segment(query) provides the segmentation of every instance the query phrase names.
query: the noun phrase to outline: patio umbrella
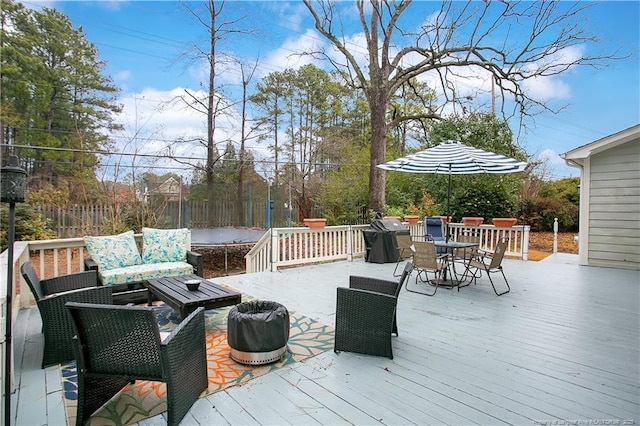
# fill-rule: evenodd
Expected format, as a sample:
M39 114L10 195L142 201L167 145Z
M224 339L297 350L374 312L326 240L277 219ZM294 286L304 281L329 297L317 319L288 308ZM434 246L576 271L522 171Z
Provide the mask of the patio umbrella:
M488 151L468 146L458 141L448 140L437 146L378 165L379 168L386 170L416 173L448 174L447 209L447 219L451 214L450 207L451 185L451 176L455 174L475 174L479 173L502 174L524 171L528 163ZM448 220L446 238L449 239Z

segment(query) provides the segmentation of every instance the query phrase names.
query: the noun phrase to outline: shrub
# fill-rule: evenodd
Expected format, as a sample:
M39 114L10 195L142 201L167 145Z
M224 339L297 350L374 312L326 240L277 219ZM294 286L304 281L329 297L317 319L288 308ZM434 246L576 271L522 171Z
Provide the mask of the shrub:
M541 197L533 199L529 202L525 214L525 220L531 227L533 231L553 231L554 219L558 217L558 227L560 232L569 232L578 230L578 226L579 208L571 202L565 199L545 197Z
M15 212L15 241L26 241L43 240L56 238L56 233L50 228L50 221L45 218L40 214L34 212L28 204L17 204ZM8 224L9 208L5 205L0 206L0 222L2 225L0 232L0 251L6 250L8 246Z

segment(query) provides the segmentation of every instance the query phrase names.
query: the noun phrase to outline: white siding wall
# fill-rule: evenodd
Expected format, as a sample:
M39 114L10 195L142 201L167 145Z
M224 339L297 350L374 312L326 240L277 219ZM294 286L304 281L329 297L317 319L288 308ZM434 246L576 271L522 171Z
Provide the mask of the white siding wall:
M589 217L588 264L594 266L603 266L640 269L640 140L634 140L591 156L588 177L590 181L589 202Z

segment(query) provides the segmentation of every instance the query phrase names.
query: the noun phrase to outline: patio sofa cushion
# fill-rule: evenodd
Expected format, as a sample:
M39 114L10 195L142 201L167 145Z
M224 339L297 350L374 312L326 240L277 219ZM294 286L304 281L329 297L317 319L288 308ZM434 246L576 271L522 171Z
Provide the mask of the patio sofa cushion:
M135 265L125 267L106 270L100 270L100 276L102 284L106 286L110 286L127 283L135 283L147 281L151 279L155 279L172 276L179 276L193 273L193 266L185 261L181 262L163 262Z
M128 231L117 235L92 237L93 236L85 236L84 241L91 258L97 263L100 270L107 270L141 264L142 260L135 240L133 231Z
M143 243L142 258L142 263L146 264L164 262L182 262L186 261L187 244L189 239L189 230L185 228L181 229L164 229L142 228Z
M85 262L85 269L97 269L100 285L111 286L119 285L127 290L133 290L138 287L130 286L134 283L141 284L152 279L197 273L202 275L201 266L201 256L189 251L190 245L190 232L187 228L165 230L149 228L143 228L142 239L142 256L140 255L133 231L129 231L118 235L97 237L85 236L84 240L90 256Z

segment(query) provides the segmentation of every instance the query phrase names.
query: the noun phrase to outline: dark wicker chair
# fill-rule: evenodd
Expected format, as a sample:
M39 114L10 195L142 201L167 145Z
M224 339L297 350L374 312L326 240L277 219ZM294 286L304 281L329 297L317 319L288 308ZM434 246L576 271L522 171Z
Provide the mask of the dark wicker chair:
M400 279L398 282L358 276L349 276L350 288L337 288L336 321L334 347L335 352L346 351L393 358L391 335L398 334L396 311L398 295L404 283L408 278L413 269L411 262L407 262Z
M97 275L95 271L77 273L49 279L40 280L29 261L21 265L21 273L32 292L42 319L42 330L44 337L44 353L42 363L42 368L55 364L69 362L75 359L71 344L71 340L75 333L72 321L65 304L69 301L91 303L112 304L111 288L105 287L97 287Z
M137 379L166 382L168 407L167 416L169 425L177 425L183 418L208 385L205 340L204 308L199 307L180 323L172 333L162 341L153 308L145 306L127 306L68 303L67 307L71 313L77 332L73 340L76 357L78 376L78 403L76 424L81 425L98 409L129 383Z

